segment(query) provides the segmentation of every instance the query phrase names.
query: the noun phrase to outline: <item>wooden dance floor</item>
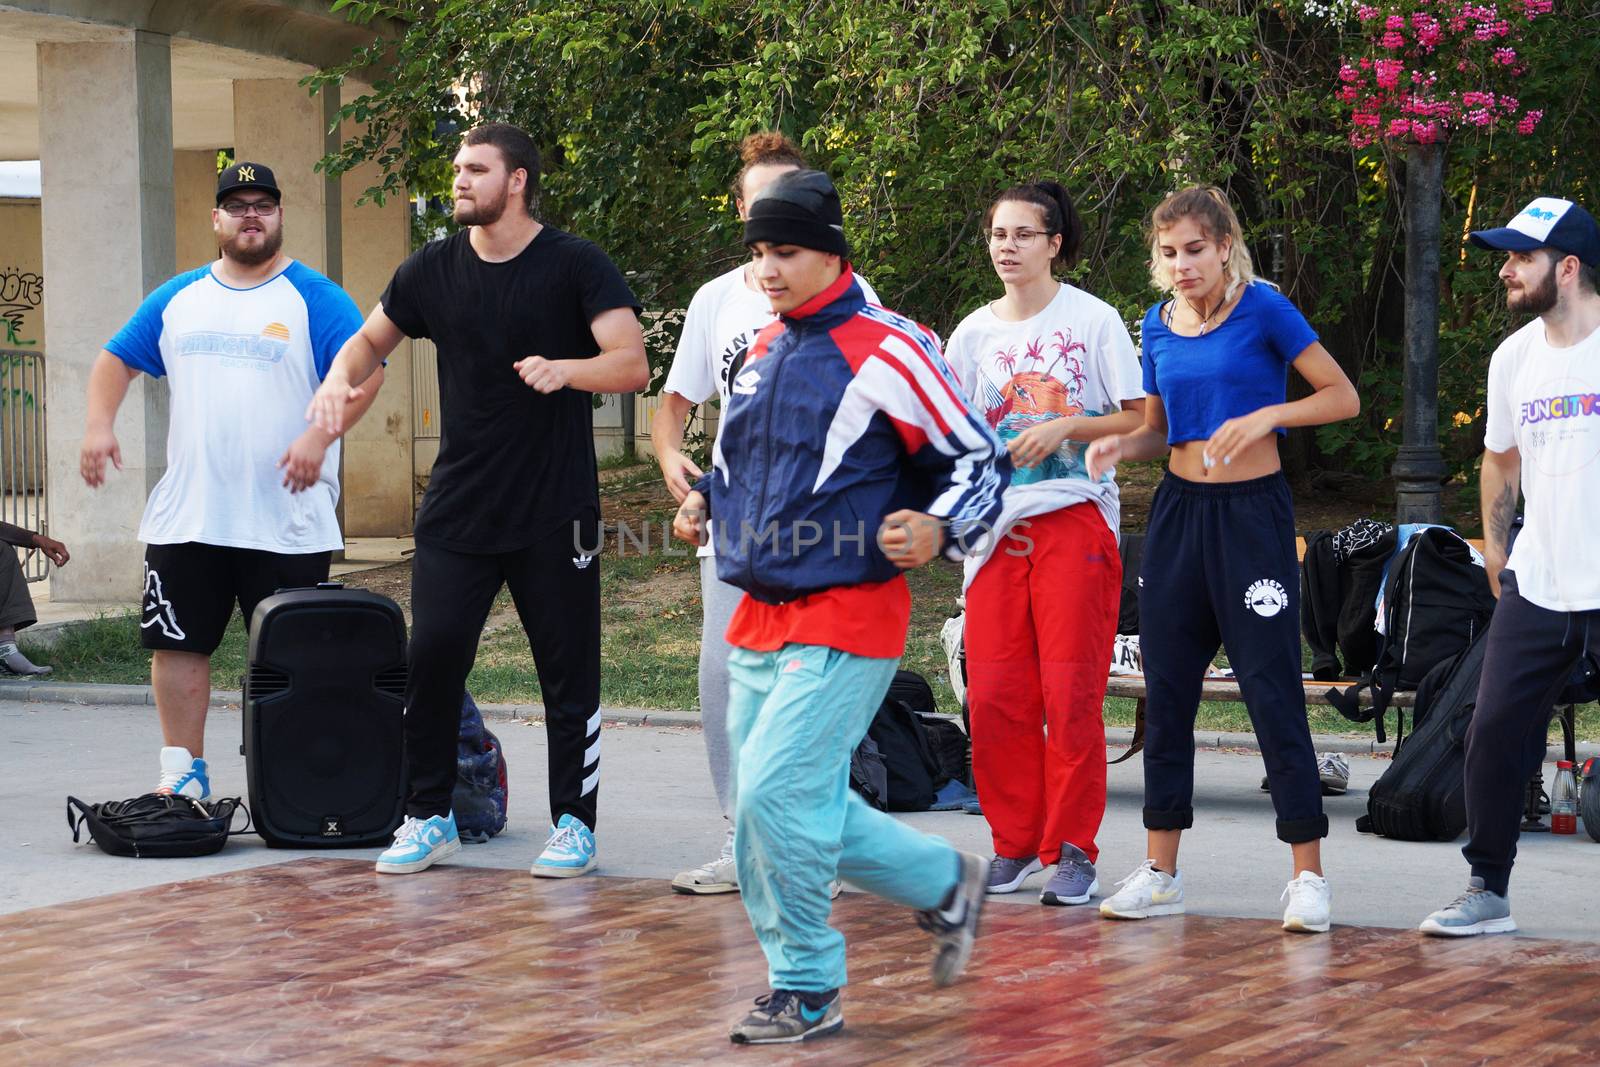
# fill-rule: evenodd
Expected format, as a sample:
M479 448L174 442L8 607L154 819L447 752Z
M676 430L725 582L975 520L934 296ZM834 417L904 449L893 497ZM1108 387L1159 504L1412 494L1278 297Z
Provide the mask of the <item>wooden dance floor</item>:
M1404 931L1338 927L1330 936L1292 936L1266 921L1192 917L1109 924L1087 909L993 906L967 979L939 992L927 980L928 942L905 910L853 892L837 902L836 919L850 940L852 973L843 1032L800 1046L743 1049L727 1044L726 1027L765 986L765 970L737 897L691 898L671 894L663 882L590 877L570 882L535 881L522 872L443 867L414 877L378 877L364 861L306 860L19 913L0 919L0 1063L451 1064L773 1062L946 1064L1230 1061L1339 1064L1588 1059L1600 1002L1600 946L1501 937L1442 943Z

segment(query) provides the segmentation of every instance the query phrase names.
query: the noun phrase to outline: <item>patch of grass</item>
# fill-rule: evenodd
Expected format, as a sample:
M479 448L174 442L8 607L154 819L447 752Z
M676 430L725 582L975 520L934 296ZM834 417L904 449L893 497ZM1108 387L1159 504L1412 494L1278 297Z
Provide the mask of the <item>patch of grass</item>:
M611 706L692 711L698 708L697 680L701 610L696 560L690 555L665 555L655 541L649 554L609 550L602 560L602 701ZM30 642L26 631L20 636L24 650L34 661L52 664L54 681L150 684L149 655L139 644L138 616L132 613L102 617L67 628L49 648ZM938 632L954 611L962 580L961 565L939 559L907 575L912 595L912 621L901 666L929 679L942 712L958 710ZM514 617L483 637L467 688L482 702L540 704L540 687L526 637ZM235 691L245 670L247 638L237 611L212 662L212 688ZM1241 703L1201 703L1196 722L1198 731L1251 732L1247 711ZM1352 724L1330 708L1313 706L1308 710L1312 733L1371 737L1372 726ZM1577 709L1577 736L1586 740L1600 739L1600 705L1588 704ZM1108 725L1133 726L1134 700L1108 697L1104 717ZM510 593L502 589L493 609L498 615L511 611ZM1552 721L1551 741L1560 743L1560 726Z
M140 645L139 614L130 613L104 616L65 628L54 642L47 647L31 643L25 630L20 642L31 659L54 667L50 681L131 684L150 684L150 653ZM240 615L236 611L212 660L211 684L214 689L235 690L239 688L247 657L247 638Z

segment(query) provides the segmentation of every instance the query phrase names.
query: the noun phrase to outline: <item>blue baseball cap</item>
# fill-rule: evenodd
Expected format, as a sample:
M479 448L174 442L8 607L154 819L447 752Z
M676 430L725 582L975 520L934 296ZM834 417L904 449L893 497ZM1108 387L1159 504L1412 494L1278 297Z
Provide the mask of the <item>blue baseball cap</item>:
M1592 215L1580 205L1565 199L1541 197L1531 201L1506 227L1470 232L1469 239L1479 247L1506 251L1527 252L1542 248L1550 248L1575 256L1590 267L1600 266L1600 226Z

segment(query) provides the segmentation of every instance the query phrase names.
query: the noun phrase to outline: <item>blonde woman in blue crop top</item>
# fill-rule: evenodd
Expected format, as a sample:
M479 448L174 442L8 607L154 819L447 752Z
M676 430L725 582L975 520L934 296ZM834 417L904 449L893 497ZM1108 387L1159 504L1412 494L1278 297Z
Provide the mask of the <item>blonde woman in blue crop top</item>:
M1279 463L1278 440L1288 427L1326 424L1357 415L1360 401L1348 379L1291 301L1254 276L1237 218L1219 189L1195 186L1167 197L1151 215L1152 280L1170 296L1150 309L1142 327L1145 424L1134 432L1097 440L1086 454L1091 478L1115 464L1169 455L1167 473L1153 501L1141 575L1141 644L1147 683L1144 820L1149 857L1100 908L1105 917L1130 919L1184 912L1183 887L1177 861L1181 831L1193 825L1193 728L1203 677L1220 644L1225 647L1261 746L1280 837L1293 851L1283 928L1304 933L1328 930L1331 894L1321 869L1320 840L1327 832L1301 681L1296 538L1290 494ZM1312 395L1286 403L1287 370L1291 366L1313 387Z

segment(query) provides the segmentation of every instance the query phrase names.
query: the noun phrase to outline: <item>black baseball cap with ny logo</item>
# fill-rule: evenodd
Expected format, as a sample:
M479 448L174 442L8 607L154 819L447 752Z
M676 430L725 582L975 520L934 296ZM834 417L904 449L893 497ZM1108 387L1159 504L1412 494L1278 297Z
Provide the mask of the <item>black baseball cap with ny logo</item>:
M264 165L250 162L238 162L222 171L219 177L216 196L216 201L219 205L227 195L243 190L254 189L269 193L276 199L281 200L281 191L277 185L272 170Z

